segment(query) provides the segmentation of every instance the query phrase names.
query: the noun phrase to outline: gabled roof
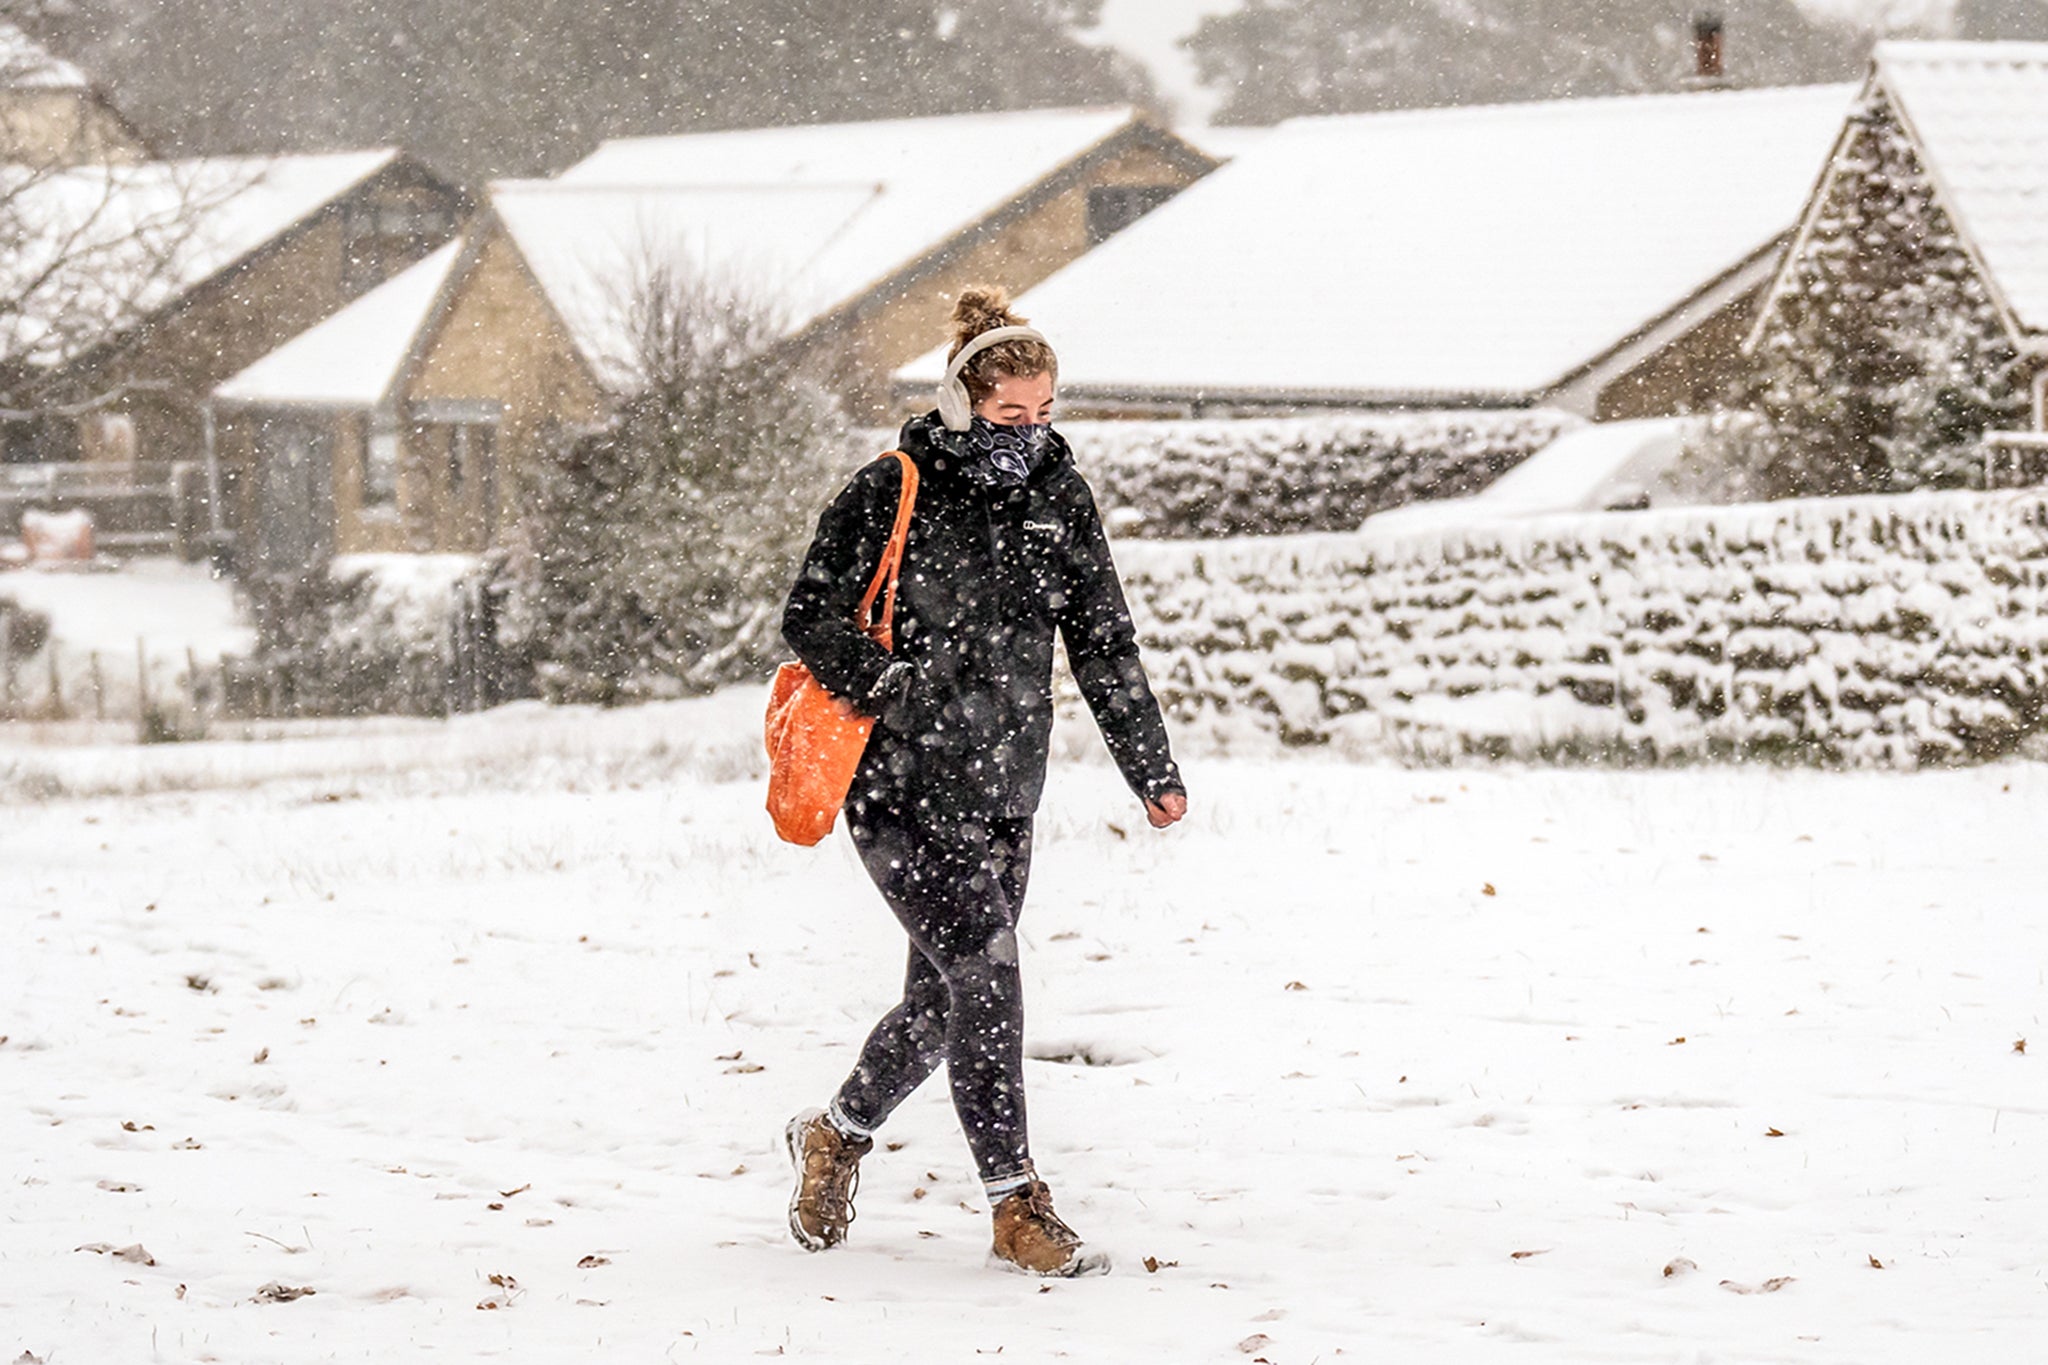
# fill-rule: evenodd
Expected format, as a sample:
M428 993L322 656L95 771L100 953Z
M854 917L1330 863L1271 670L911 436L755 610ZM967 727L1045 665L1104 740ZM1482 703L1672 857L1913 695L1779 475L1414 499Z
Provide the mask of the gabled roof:
M90 82L81 69L55 56L12 23L0 19L0 89L62 89L83 91L90 88Z
M1027 293L1017 305L1054 339L1067 393L1102 397L1319 398L1355 401L1525 402L1540 396L1765 254L1790 230L1856 92L1853 85L1547 102L1306 119L1285 124L1153 213ZM936 378L936 352L898 372L906 381Z
M820 247L805 264L804 297L792 301L792 331L829 309L853 301L955 237L1018 201L1077 161L1123 135L1147 135L1204 171L1211 161L1175 137L1154 129L1129 108L1036 110L760 129L614 140L562 174L556 184L581 186L697 188L708 214L723 215L752 191L762 213L817 212ZM848 196L861 195L857 213L847 212ZM814 191L809 197L777 198L798 191Z
M871 206L876 192L866 185L699 187L595 185L560 181L505 181L491 186L491 208L599 384L614 389L629 383L635 370L631 322L635 291L659 268L736 291L775 313L789 331L838 300L838 282L818 265L829 249Z
M234 406L285 406L350 409L373 408L383 403L391 394L416 338L453 270L464 244L458 237L215 387L213 398Z
M1886 42L1875 48L1872 80L1888 94L1921 152L1923 165L1939 189L1957 227L1982 262L1994 288L2025 332L2048 332L2048 43Z
M233 268L395 162L400 154L387 149L352 153L83 166L51 172L27 171L9 211L40 229L24 250L0 262L0 294L7 294L44 274L59 258L69 263L30 295L23 311L0 321L9 331L0 352L43 366L58 364L110 339L140 319L167 308L202 284Z

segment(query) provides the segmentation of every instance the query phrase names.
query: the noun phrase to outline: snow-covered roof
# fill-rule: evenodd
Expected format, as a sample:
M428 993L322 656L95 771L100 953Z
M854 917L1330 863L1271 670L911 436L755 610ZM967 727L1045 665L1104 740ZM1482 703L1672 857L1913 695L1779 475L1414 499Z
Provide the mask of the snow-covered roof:
M1887 42L1877 46L1874 59L1877 81L1892 95L1962 232L1976 248L1998 290L2027 332L2048 331L2048 43Z
M362 152L72 167L58 172L0 172L24 177L9 212L40 229L20 251L0 260L0 297L27 289L26 307L0 321L0 354L39 364L58 363L182 296L255 252L391 164L399 153L389 149Z
M1329 395L1352 399L1527 401L1621 344L1790 232L1857 91L1851 85L1545 102L1306 119L1284 124L1223 167L1021 297L1017 307L1053 338L1069 390L1122 395ZM930 381L940 371L937 351L898 372L906 380Z
M615 186L543 181L505 181L491 186L492 208L600 383L617 388L634 373L631 319L635 293L658 268L737 292L773 313L790 330L839 300L830 272L817 268L836 240L869 209L876 195L872 187L862 185L703 188L692 186Z
M1464 525L1483 519L1603 510L1641 500L1661 506L1665 475L1683 454L1689 437L1704 419L1693 417L1666 417L1589 424L1567 432L1477 493L1469 496L1412 503L1373 515L1364 523L1368 532L1405 531Z
M80 68L54 55L12 23L0 19L0 88L27 89L62 89L83 90L89 87L89 80Z
M231 405L366 408L378 406L390 393L418 335L448 279L464 244L458 238L360 297L336 313L252 364L214 389L214 398Z
M857 297L1137 122L1134 110L1112 108L1033 110L622 139L605 144L554 182L570 186L695 188L700 196L670 200L668 212L685 213L694 202L709 216L702 225L679 220L678 227L708 238L728 236L728 222L752 223L740 240L767 229L810 235L818 247L805 258L800 296L789 300L793 327ZM799 214L812 216L804 223L780 224L772 220Z

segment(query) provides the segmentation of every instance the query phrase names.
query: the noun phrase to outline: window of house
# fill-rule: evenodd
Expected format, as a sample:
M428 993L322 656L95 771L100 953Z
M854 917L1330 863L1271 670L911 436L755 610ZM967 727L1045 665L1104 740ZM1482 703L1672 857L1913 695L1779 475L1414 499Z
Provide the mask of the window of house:
M466 433L465 458L469 464L473 478L482 479L490 469L494 459L497 430L495 423L478 423L465 426L462 430Z
M88 461L108 463L131 464L137 459L138 445L136 422L131 414L99 411L88 416L79 425L79 435L83 454Z
M1166 185L1093 186L1087 193L1087 228L1090 245L1099 244L1136 221L1174 196L1178 187Z
M448 486L452 493L460 494L465 487L488 482L495 452L496 426L494 422L467 421L454 423L450 428L447 449Z
M446 446L446 485L453 497L459 499L464 489L469 463L469 434L471 429L466 425L455 425L450 429Z
M397 499L398 470L400 455L400 438L398 430L372 424L366 428L361 451L361 506L366 510L395 507Z
M440 198L415 194L351 201L344 210L343 285L350 295L363 292L421 258L454 233L453 208Z

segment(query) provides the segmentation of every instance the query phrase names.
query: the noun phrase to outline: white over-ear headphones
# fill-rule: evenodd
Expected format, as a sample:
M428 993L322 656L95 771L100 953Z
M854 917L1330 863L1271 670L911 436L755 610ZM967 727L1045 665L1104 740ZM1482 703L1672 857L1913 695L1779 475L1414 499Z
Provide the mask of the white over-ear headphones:
M989 347L1009 340L1026 339L1051 347L1044 336L1033 328L1022 326L1000 326L981 333L964 345L947 366L945 377L937 389L937 407L943 423L951 431L967 431L972 423L972 401L960 376L965 364L972 356Z

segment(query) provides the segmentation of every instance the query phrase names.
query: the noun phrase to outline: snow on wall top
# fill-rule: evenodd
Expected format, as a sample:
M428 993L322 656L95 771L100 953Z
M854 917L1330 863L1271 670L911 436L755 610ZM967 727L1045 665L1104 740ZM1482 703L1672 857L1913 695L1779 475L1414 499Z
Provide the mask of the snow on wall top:
M55 56L13 24L0 19L0 88L27 89L86 89L90 83L82 70L71 63Z
M2048 43L1889 42L1878 45L1874 58L1877 80L1894 99L1916 137L1930 173L1940 185L1964 235L1976 246L1997 287L2027 331L2048 331Z
M236 374L213 390L215 399L234 405L280 405L343 408L373 408L385 399L459 256L463 243L457 238Z
M1547 102L1304 119L1287 123L1131 227L1028 292L1018 306L1053 338L1069 385L1131 394L1262 393L1520 401L1555 384L1791 230L1857 91L1853 85ZM936 353L898 372L911 381L937 377Z
M733 289L776 311L780 323L791 330L834 300L832 279L817 266L831 245L868 211L876 195L872 187L855 184L721 187L591 184L557 181L502 181L491 186L492 207L600 384L617 389L629 386L635 371L631 323L633 295L657 267Z
M53 173L0 170L0 193L15 194L10 211L38 229L18 251L0 260L0 296L23 297L23 306L0 321L0 353L41 365L60 363L134 320L162 308L248 256L388 166L399 154L389 150L74 167Z
M572 185L694 187L729 197L743 191L862 190L868 199L858 216L846 216L832 194L805 201L770 201L761 207L769 214L814 213L821 250L806 265L803 297L791 301L794 328L839 303L851 300L1134 122L1132 109L1039 110L744 130L611 141L558 177L557 183ZM725 201L706 196L707 213Z

